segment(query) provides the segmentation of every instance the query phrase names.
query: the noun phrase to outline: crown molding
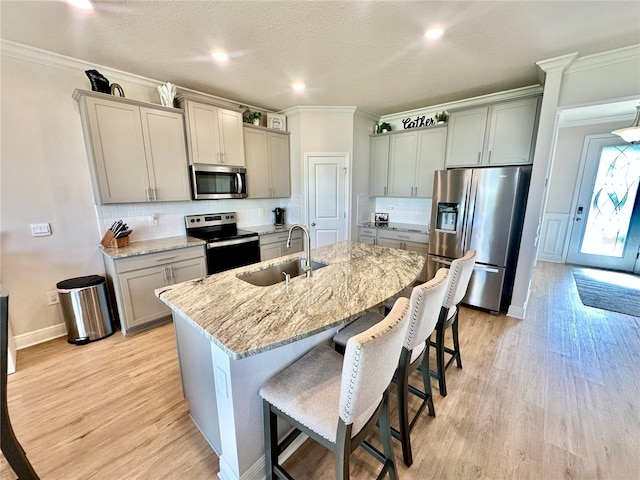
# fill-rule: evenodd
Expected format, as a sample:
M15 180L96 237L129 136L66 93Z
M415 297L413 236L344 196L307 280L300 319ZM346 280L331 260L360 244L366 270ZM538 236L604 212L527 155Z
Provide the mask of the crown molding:
M540 69L546 73L553 72L560 70L561 71L567 68L578 56L578 52L573 53L564 55L545 60L538 61L536 64Z
M48 51L4 40L0 40L0 54L4 56L25 60L40 64L46 66L76 72L81 71L83 74L86 69L99 69L101 73L106 74L116 80L121 81L126 80L127 83L138 86L153 89L163 82L127 72L109 67L62 55Z
M568 74L601 67L640 59L640 44L591 55L586 56L579 58L568 67L566 73Z
M399 120L428 112L435 112L443 110L454 110L486 105L503 101L512 100L539 95L543 92L542 86L537 85L530 86L494 93L436 105L427 106L420 108L381 116L380 121L390 121Z
M9 41L0 39L0 55L28 61L55 68L76 72L83 72L88 69L97 69L111 80L150 89L155 91L157 87L165 82L123 71L106 66L93 63L71 57ZM272 113L272 111L267 109L231 99L227 99L182 87L176 85L178 93L176 97L183 97L241 111L246 107Z
M322 113L351 114L351 115L355 114L358 108L353 106L344 107L338 106L296 106L278 112L285 115L291 115L305 113Z

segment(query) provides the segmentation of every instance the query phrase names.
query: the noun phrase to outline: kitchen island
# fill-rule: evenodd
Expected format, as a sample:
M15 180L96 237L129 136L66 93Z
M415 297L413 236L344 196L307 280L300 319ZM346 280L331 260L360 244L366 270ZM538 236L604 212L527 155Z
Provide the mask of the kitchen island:
M309 279L303 275L270 286L255 286L239 278L243 274L260 270L302 255L299 253L156 290L156 295L172 309L184 393L189 403L191 417L219 456L220 471L219 476L222 480L264 478L264 461L262 405L258 392L264 382L318 344L328 342L342 324L379 305L415 280L425 263L424 255L414 252L350 242L341 242L335 245L313 249L312 260L327 265L314 271Z

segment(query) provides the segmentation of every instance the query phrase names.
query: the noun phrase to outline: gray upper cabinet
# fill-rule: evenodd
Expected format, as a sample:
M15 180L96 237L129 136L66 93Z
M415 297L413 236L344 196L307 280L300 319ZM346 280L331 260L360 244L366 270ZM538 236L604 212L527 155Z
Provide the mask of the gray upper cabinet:
M188 147L190 164L220 164L232 166L245 166L242 112L234 111L203 103L196 102L188 99L180 99L181 105L185 108L187 119L187 127Z
M99 204L189 200L190 196L183 117L182 110L172 109L95 93L76 90L74 97L79 103L87 148L90 157L96 197Z
M446 167L465 167L493 165L514 165L531 163L537 121L539 97L534 97L455 112L450 114L446 151Z
M370 174L370 196L386 196L388 187L389 154L390 138L390 134L384 134L382 135L375 135L370 137L370 153L371 157Z
M371 136L371 186L370 195L375 196L408 197L417 197L426 198L432 196L434 171L444 168L445 151L447 131L446 127L430 127L423 129L418 129L393 133L381 137Z
M291 196L290 173L290 155L289 134L285 132L271 131L264 128L244 125L245 143L245 156L247 172L247 190L249 198L279 198Z

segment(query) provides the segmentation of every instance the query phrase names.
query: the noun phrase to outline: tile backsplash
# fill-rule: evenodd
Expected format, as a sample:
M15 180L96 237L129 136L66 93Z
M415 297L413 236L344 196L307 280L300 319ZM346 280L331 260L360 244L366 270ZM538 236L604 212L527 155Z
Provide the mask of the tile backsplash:
M432 198L405 198L377 197L375 200L375 212L383 212L388 213L390 222L426 225L430 224ZM373 221L372 217L369 221Z
M296 223L300 221L301 213L301 201L298 195L291 198L273 199L213 200L180 202L166 202L131 204L105 205L97 207L104 233L116 220L121 219L132 229L131 240L137 241L185 235L184 215L190 215L233 211L237 213L238 226L242 228L258 225L272 224L272 210L276 207L286 208L286 223Z

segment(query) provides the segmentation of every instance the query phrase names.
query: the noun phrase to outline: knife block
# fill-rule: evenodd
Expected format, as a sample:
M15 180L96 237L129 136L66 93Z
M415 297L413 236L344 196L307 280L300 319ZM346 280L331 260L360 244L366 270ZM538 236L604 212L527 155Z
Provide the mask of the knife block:
M127 237L115 238L114 238L109 242L108 247L119 248L127 246L131 243L130 242L129 236L125 236Z

